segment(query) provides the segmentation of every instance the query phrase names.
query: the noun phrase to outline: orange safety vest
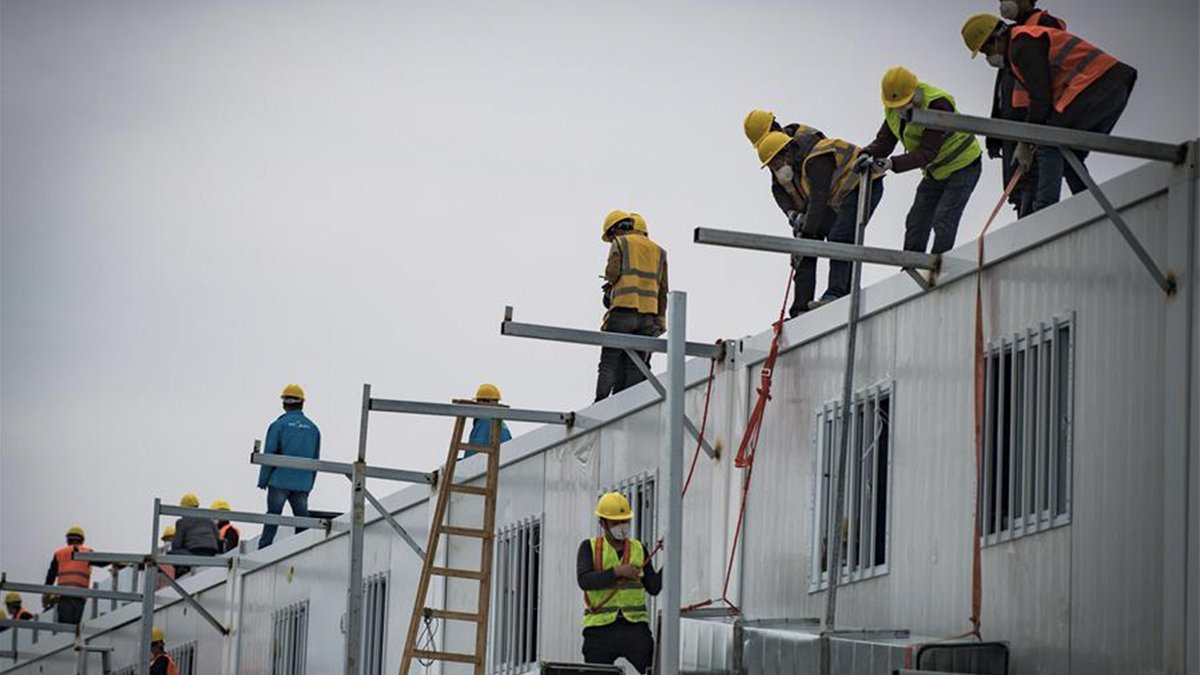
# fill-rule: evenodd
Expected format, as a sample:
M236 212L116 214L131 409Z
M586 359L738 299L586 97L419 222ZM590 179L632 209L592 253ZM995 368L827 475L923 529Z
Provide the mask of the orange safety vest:
M91 579L91 563L84 561L73 560L71 556L74 551L85 552L92 552L91 548L81 545L67 545L57 550L54 555L57 565L57 572L56 585L85 588L90 587Z
M1027 108L1030 104L1030 96L1025 87L1024 76L1011 58L1012 45L1016 38L1022 36L1036 38L1049 37L1048 55L1051 75L1051 97L1053 106L1058 113L1062 114L1072 101L1118 62L1115 58L1107 54L1088 42L1066 31L1040 26L1021 25L1011 28L1009 46L1010 56L1009 61L1017 86L1013 86L1012 107Z
M168 653L164 652L164 653L152 658L150 664L153 667L159 659L165 658L167 661L167 675L180 675L180 671L173 657Z
M237 534L240 541L240 530L231 523L228 523L219 529L219 538L224 540L227 532L231 529Z
M33 615L22 607L21 606L10 618L13 620L29 620L34 618Z

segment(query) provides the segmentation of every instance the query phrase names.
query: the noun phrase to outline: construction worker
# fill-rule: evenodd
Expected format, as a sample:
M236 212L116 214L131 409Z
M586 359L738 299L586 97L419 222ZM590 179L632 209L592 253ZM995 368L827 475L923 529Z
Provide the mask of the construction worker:
M995 119L1024 121L1028 105L1013 105L1014 88L1024 89L1016 81L1009 67L1005 66L998 69L995 82L991 117ZM1019 25L1042 26L1066 30L1066 22L1036 7L1036 0L1002 0L999 4L1002 17ZM1024 172L1007 200L1014 206L1019 218L1030 214L1036 191L1036 171L1032 166L1028 172ZM989 158L1002 160L1002 186L1007 186L1016 170L1015 151L1016 142L988 137L985 144Z
M303 412L305 393L301 386L293 383L285 386L281 393L282 406L285 412L272 423L267 432L263 452L310 459L320 459L320 430ZM263 466L260 470L258 488L267 490L267 513L281 515L285 503L290 504L293 516L303 517L308 515L307 501L315 481L316 472L302 469L279 468ZM260 550L273 542L277 529L277 525L264 525L259 543ZM296 528L297 534L306 528Z
M4 601L8 617L14 620L30 620L34 619L34 615L30 612L24 609L21 594L14 592L10 592L5 595Z
M854 244L856 236L858 193L860 176L855 169L861 150L844 140L827 138L819 131L813 130L791 136L782 132L767 132L756 147L763 168L770 168L776 181L800 196L804 203L796 203L798 211L788 215L795 234L802 238ZM830 260L827 290L814 302L816 279L816 259L811 256L792 260L795 271L795 295L788 315L793 317L850 293L851 264L844 260ZM869 217L881 199L883 187L881 175L873 180Z
M948 133L908 123L902 116L905 111L914 108L955 112L955 101L948 92L921 81L908 69L897 66L886 71L881 82L881 94L885 118L874 140L862 149L873 161L864 157L860 162L872 161L878 170L900 173L920 168L923 176L906 219L903 249L910 251L926 252L931 231L934 236L932 253L941 254L953 248L962 214L982 172L981 148L973 135L959 132ZM906 153L889 158L898 141Z
M993 14L980 14L971 17L963 24L962 37L973 58L982 52L993 67L1010 69L1019 89L1014 89L1013 105L1026 108L1024 122L1106 134L1111 132L1126 106L1137 77L1137 71L1066 30L1038 25L1009 25ZM1064 166L1064 159L1059 148L1049 146L1038 148L1027 142L1020 142L1013 151L1022 170L1036 167L1036 192L1030 210L1034 212L1059 201L1064 174L1073 194L1086 190L1086 185L1074 171ZM1088 152L1075 150L1075 154L1082 163Z
M228 520L224 520L218 519L216 523L218 534L218 548L220 553L225 553L231 551L236 550L240 541L240 530ZM210 509L222 511L231 511L231 506L228 501L221 499L217 499L210 504Z
M92 552L91 548L84 546L85 536L83 529L77 525L73 525L66 531L66 545L56 550L51 560L46 576L45 585L56 585L65 587L90 588L92 563L73 559L72 554L76 552ZM56 607L56 620L61 623L78 624L82 619L87 598L48 594L42 597L44 608Z
M167 524L159 538L162 543L159 547L158 552L161 555L169 554L171 549L171 544L176 532L174 524ZM178 572L173 564L165 563L159 563L158 568L166 575L173 579L178 578ZM163 588L169 584L161 578L157 580L156 588Z
M651 240L644 218L616 209L604 218L601 240L611 244L606 267L603 303L608 310L602 324L601 331L656 337L665 332L668 288L667 252ZM622 349L603 347L599 363L595 401L599 401L645 379L643 374ZM641 354L643 362L649 364L649 354Z
M175 532L172 538L170 552L173 554L211 557L217 555L219 548L216 526L211 519L188 515L180 518L175 522ZM199 508L200 502L196 494L190 492L183 495L180 501L180 506L186 508ZM192 568L180 564L176 569L176 578L189 574Z
M473 420L468 442L472 445L488 446L491 442L491 420L478 418ZM477 389L474 399L475 403L482 405L498 405L501 400L501 393L496 385L489 383L482 383ZM511 441L512 435L505 422L501 421L500 426L500 443ZM474 455L475 451L464 451L464 458Z
M151 633L151 646L150 675L180 675L180 671L172 655L165 651L165 634L159 627L153 627Z
M582 652L586 663L612 664L622 656L641 673L646 673L653 660L654 642L650 629L646 595L656 596L662 588L661 572L654 569L645 544L630 537L630 522L634 516L628 499L620 493L610 492L600 497L595 511L602 533L581 542L577 555L577 582L584 594L583 643Z

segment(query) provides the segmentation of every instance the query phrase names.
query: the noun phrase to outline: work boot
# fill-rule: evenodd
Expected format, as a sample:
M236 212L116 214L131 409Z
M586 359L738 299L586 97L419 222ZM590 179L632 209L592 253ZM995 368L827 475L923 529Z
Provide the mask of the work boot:
M809 308L804 303L797 299L793 301L788 311L788 317L793 319L808 311Z
M808 310L815 310L838 299L840 296L825 294L818 299L809 302L807 306Z

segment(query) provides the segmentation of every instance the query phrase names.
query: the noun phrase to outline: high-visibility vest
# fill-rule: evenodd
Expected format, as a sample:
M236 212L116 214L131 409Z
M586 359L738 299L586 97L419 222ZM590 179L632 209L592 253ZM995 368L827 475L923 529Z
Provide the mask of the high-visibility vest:
M923 174L935 180L944 180L957 171L969 165L981 156L982 150L974 136L963 132L952 132L945 135L939 152L922 170ZM919 147L926 128L916 124L903 122L900 108L885 108L885 120L892 133L901 143L907 152L912 152ZM944 99L956 108L954 99L949 93L926 83L919 83L913 103L926 110L933 101Z
M71 556L74 551L87 553L92 552L91 548L81 545L67 545L57 550L54 555L57 565L56 585L86 588L90 587L91 579L91 563L85 561L73 560Z
M656 315L659 309L658 300L663 269L666 262L666 252L647 237L639 234L623 234L613 238L613 246L618 248L621 259L621 272L611 291L611 308L631 308L640 313Z
M1009 46L1009 63L1016 82L1019 86L1014 86L1012 101L1014 107L1023 108L1030 106L1030 96L1025 86L1024 77L1011 58L1012 43L1018 37L1025 36L1037 39L1048 36L1049 42L1048 56L1051 78L1051 98L1053 106L1058 113L1062 114L1072 101L1118 62L1115 58L1105 53L1090 43L1066 31L1040 26L1021 25L1011 28Z
M226 523L225 525L220 527L218 534L219 534L219 539L223 541L226 537L227 532L231 530L235 533L240 541L240 530L235 526L231 523Z
M150 665L153 667L158 660L166 658L167 663L167 675L180 675L180 671L173 657L168 653L165 652L157 656L151 658Z
M1012 93L1011 95L1013 108L1026 108L1029 104L1029 99L1028 92L1020 82L1014 79ZM1044 15L1049 15L1045 10L1035 10L1020 24L1026 26L1040 26ZM1066 30L1066 24L1063 20L1053 17L1051 17L1060 30Z
M854 171L854 165L861 152L861 148L841 139L824 139L817 142L810 153L805 157L800 175L800 189L806 199L811 197L812 192L808 174L808 164L813 158L825 155L832 155L835 162L835 168L830 187L828 202L829 207L836 210L841 206L846 196L856 189L860 181L859 174Z
M613 588L584 592L585 608L583 622L584 627L606 626L615 622L619 614L627 621L634 623L649 623L645 590L639 580L619 579ZM590 540L593 557L593 566L596 571L607 571L624 564L630 564L641 569L645 562L645 551L641 543L633 539L626 540L623 556L619 557L615 548L601 535Z
M34 618L33 615L22 607L21 607L9 617L13 620L29 620Z

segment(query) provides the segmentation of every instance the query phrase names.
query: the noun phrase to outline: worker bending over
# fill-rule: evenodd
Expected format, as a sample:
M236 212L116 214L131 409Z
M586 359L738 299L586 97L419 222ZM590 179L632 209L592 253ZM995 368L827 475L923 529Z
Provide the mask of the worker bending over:
M171 540L171 554L188 555L209 557L217 555L219 551L217 528L211 519L188 515L178 519L175 524L175 533ZM200 502L197 494L189 492L183 495L179 505L184 508L199 508ZM175 570L177 578L187 575L191 570L189 566L179 565Z
M656 337L665 332L668 289L667 252L650 239L645 220L636 214L615 209L606 216L602 229L602 240L611 244L606 266L603 303L607 309L601 331ZM645 379L641 371L621 348L602 347L599 365L595 400L600 401ZM644 353L639 356L648 367L650 354Z
M263 452L267 454L277 454L308 459L320 459L320 430L303 412L305 397L304 389L299 384L287 384L281 392L282 406L285 412L270 425L266 435ZM293 516L304 517L309 515L307 505L309 495L315 482L316 472L309 470L261 466L257 488L267 490L267 514L281 515L285 503L290 504ZM269 524L264 526L259 542L259 550L273 543L278 526ZM295 528L297 534L306 528Z
M228 520L218 519L216 523L218 538L218 549L221 554L236 550L240 542L240 530ZM231 506L228 501L221 499L217 499L210 504L210 509L222 511L231 511Z
M612 664L622 656L641 673L646 673L653 661L654 642L650 629L646 594L656 596L662 588L662 574L654 569L644 543L630 537L630 522L634 515L627 497L615 491L601 496L595 511L603 533L580 543L577 556L577 581L584 594L583 645L582 652L586 663Z
M21 595L15 592L9 592L5 597L4 601L8 617L14 620L32 620L35 616L23 607L23 601Z
M491 419L478 418L472 420L472 426L467 443L472 445L487 446L491 444ZM474 399L475 403L481 405L500 406L501 394L496 385L489 383L482 383L477 389ZM500 421L500 444L509 441L512 437L511 432L504 421ZM477 454L470 450L464 452L464 458Z
M796 210L788 215L795 237L849 244L855 244L860 176L855 167L861 152L859 148L843 140L826 138L823 133L810 127L802 127L803 131L791 136L783 132L768 132L756 146L762 166L771 170L776 182L796 197L794 203ZM814 301L816 281L816 259L811 256L793 260L796 293L788 315L794 317L848 294L851 280L851 265L847 260L830 259L827 288L819 300ZM883 187L880 173L873 179L868 219L881 199Z
M1010 25L996 15L980 14L967 19L962 29L962 37L973 58L982 52L994 68L1010 68L1015 81L1012 105L1026 108L1024 122L1106 134L1111 132L1124 110L1137 77L1137 71L1066 30L1038 25ZM1037 148L1031 143L1021 142L1014 148L1018 163L1022 170L1037 167L1036 191L1030 211L1036 211L1059 201L1064 174L1073 194L1086 190L1086 184L1074 171L1065 166L1061 150L1051 146ZM1088 152L1076 150L1075 154L1082 163Z
M153 627L151 634L151 648L150 675L180 675L180 671L172 655L165 651L165 634L159 627Z
M73 559L72 554L76 552L92 553L92 549L84 545L85 536L82 528L76 524L67 529L66 538L66 545L56 550L53 555L46 576L45 585L54 585L77 588L90 588L92 566L90 562ZM42 599L44 608L56 607L56 620L61 623L76 624L81 623L87 598L53 594L47 594Z
M880 86L885 119L874 140L862 150L873 159L876 170L900 173L920 168L923 175L905 223L904 250L926 252L931 231L935 234L931 253L940 254L953 248L963 211L981 175L981 148L973 135L960 132L947 133L910 123L902 117L906 111L914 108L955 112L955 101L949 93L919 80L915 74L902 67L892 67L884 75ZM889 157L899 140L906 153ZM860 162L870 161L865 156Z

